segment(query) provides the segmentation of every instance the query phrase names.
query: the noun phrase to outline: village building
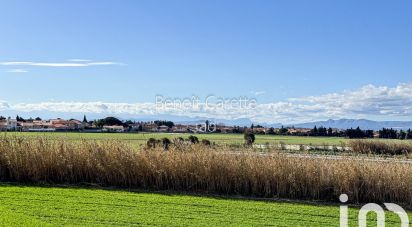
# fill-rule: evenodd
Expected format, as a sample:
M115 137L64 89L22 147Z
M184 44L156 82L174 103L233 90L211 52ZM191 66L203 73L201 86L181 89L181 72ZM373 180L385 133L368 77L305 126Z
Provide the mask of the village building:
M18 124L17 120L13 119L11 119L10 117L4 120L0 120L0 131L16 131L18 128Z
M254 133L259 134L266 134L266 128L255 128L253 129Z
M288 131L290 134L306 133L308 133L312 130L311 129L305 128L289 128Z
M174 126L173 126L171 130L172 132L181 133L185 133L189 131L188 126L186 125L178 124Z
M147 123L143 125L143 131L152 132L157 132L158 130L158 125L157 125L154 123Z
M46 121L39 120L35 120L31 122L19 122L19 123L21 126L21 130L24 131L54 131L50 122Z
M160 126L159 126L157 131L160 132L169 132L170 130L170 128L168 126L164 125Z
M124 132L125 130L126 129L122 126L118 126L117 125L113 126L103 126L103 132Z
M52 128L56 129L56 131L65 131L69 130L71 131L76 130L80 130L85 128L85 124L82 122L74 119L68 120L66 120L58 118L59 119L54 119L50 120L50 123Z

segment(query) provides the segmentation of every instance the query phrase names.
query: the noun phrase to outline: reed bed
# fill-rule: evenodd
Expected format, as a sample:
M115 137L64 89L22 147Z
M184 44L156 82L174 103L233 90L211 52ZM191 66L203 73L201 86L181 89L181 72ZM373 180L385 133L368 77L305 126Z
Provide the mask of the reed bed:
M0 180L28 183L41 182L52 184L74 184L87 183L108 186L142 189L165 190L251 196L257 197L332 201L336 201L341 193L347 193L352 203L376 202L393 202L412 208L412 165L407 163L389 162L376 162L368 160L349 159L335 160L324 158L291 157L280 153L273 153L265 155L258 154L246 149L240 152L200 145L192 145L176 147L172 146L167 152L159 148L149 149L132 147L117 141L94 142L85 140L73 142L50 140L43 138L27 140L20 138L6 138L0 138Z
M382 141L362 140L353 140L348 142L348 146L350 147L353 152L365 154L388 155L401 155L408 156L412 158L412 144L408 142L400 141Z

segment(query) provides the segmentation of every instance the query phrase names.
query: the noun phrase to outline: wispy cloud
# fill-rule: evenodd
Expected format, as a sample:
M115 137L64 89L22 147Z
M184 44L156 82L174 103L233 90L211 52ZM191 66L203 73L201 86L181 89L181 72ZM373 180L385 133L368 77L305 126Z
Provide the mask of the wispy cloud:
M24 65L28 65L32 63L33 62L18 61L9 61L7 62L0 62L0 65L9 66Z
M251 94L255 95L253 96L258 96L262 95L266 93L265 91L251 91Z
M70 59L66 61L75 62L90 62L93 60L83 59Z
M124 65L123 63L111 62L91 62L86 64L88 65L86 66L91 66L106 65Z
M12 69L5 72L12 73L27 73L28 71L29 70L21 69Z
M404 83L394 87L368 85L354 90L309 97L297 98L293 98L280 102L257 104L254 109L232 107L222 108L217 105L201 103L198 107L194 108L190 107L182 109L180 108L164 108L158 109L155 103L117 103L95 102L53 102L31 103L22 103L12 104L4 101L0 101L0 110L12 110L20 112L43 111L49 111L63 113L97 113L111 115L127 115L144 116L160 114L193 117L203 117L223 119L228 119L249 118L255 122L268 123L273 123L277 122L286 123L295 123L319 120L324 120L330 118L378 118L390 120L395 120L401 118L408 118L412 117L412 83Z
M0 65L7 66L25 66L44 67L81 67L98 66L119 65L124 65L123 63L108 61L94 61L82 59L73 59L63 62L43 62L21 61L12 61L0 62Z

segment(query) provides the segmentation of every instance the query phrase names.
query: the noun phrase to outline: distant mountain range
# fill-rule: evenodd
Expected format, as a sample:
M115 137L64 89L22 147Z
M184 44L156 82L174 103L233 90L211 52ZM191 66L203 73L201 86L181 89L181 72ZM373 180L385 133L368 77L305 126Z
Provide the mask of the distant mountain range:
M294 127L299 128L312 128L315 126L319 127L321 126L329 128L329 127L333 128L342 129L354 128L359 127L362 129L378 130L384 128L391 128L399 130L402 129L406 130L410 128L412 129L412 121L375 121L363 119L345 119L333 120L332 119L325 121L319 121L299 124L295 124Z
M384 128L391 128L399 130L402 129L406 130L410 128L412 129L412 121L375 121L363 119L345 119L333 120L332 119L325 121L320 121L312 122L297 124L287 124L283 126L293 126L296 128L313 128L314 126L321 127L321 126L329 128L346 129L360 127L361 129L378 130ZM271 127L278 128L283 125L280 123L269 124L261 123L255 123L250 120L251 119L243 118L233 120L211 119L196 118L192 118L189 120L183 120L175 119L175 123L188 124L192 124L201 123L207 120L212 122L217 123L233 126L248 126L248 127L252 124L257 125L261 125L267 127Z

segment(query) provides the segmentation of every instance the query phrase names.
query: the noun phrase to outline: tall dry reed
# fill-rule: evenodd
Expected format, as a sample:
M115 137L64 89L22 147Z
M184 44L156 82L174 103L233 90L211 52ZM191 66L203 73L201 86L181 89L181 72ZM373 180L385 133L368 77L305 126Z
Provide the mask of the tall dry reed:
M278 198L335 201L342 192L348 194L352 202L394 202L412 208L412 165L407 163L381 162L349 159L335 160L323 158L292 157L281 154L261 155L248 151L237 153L223 149L216 149L199 145L182 147L178 150L172 147L169 151L137 149L116 141L95 142L91 141L53 141L42 138L31 140L26 140L19 138L0 138L0 180L5 181L28 182L41 182L66 184L90 183L105 186L113 186L143 189L170 190L226 194Z
M348 146L350 147L353 152L367 154L390 155L403 155L408 156L412 155L412 144L408 142L400 141L386 141L366 140L352 140L348 142Z

